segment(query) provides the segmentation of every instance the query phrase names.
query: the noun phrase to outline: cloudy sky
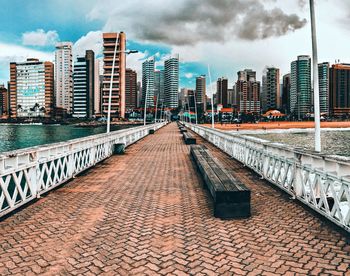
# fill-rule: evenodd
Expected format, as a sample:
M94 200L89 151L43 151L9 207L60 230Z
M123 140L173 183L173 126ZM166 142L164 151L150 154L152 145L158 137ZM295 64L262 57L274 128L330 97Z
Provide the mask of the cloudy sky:
M59 41L72 41L74 45L74 56L81 54L87 49L92 49L100 56L102 51L101 32L126 31L128 42L127 47L140 53L128 56L128 66L140 72L141 62L154 54L159 66L170 55L179 53L181 61L181 87L193 87L195 75L207 74L207 66L210 65L213 80L222 76L228 77L231 85L236 79L236 71L248 68L256 70L260 79L266 65L280 67L282 74L288 73L291 61L301 54L311 54L309 14L308 0L133 0L12 0L2 1L0 12L0 83L6 82L9 77L9 61L22 61L28 57L36 57L45 60L53 61L54 44ZM319 52L319 60L334 63L335 59L350 63L350 0L316 0L316 6Z

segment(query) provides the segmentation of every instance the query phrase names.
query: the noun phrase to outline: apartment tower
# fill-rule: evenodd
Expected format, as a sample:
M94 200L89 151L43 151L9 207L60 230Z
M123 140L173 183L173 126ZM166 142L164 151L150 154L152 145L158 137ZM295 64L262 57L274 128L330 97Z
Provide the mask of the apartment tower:
M197 106L202 106L202 111L205 112L206 110L206 77L205 75L201 75L196 78L196 92Z
M73 78L72 55L72 48L73 44L70 42L61 42L56 44L55 59L55 71L54 69L55 77L55 103L56 107L65 110L68 114L72 113L73 86Z
M330 91L329 92L329 101L330 113L334 116L347 116L350 112L350 64L334 64L330 69L329 78L330 76L329 87Z
M137 108L137 74L134 70L127 68L126 71L125 93L125 98L126 98L125 102L126 106L126 110L133 110Z
M178 56L167 59L164 64L164 87L165 101L165 105L170 108L177 108L179 103L178 99L179 87L179 56Z
M19 63L10 63L10 111L11 117L49 117L52 115L54 103L54 65L50 62L42 62L37 59L29 58L27 61Z
M92 118L94 114L95 79L95 56L93 50L87 50L85 57L78 57L74 65L73 84L73 116L80 118Z
M125 33L122 32L118 33L103 33L103 63L104 61L103 70L102 97L102 111L105 116L108 112L109 93L111 84L110 83L112 75L112 71L114 55L116 51L115 64L113 78L112 90L111 105L111 117L118 117L125 118L125 57L126 37Z
M299 119L302 119L305 115L311 111L311 105L312 101L311 96L311 58L306 55L298 56L297 60L291 63L291 78L290 101L290 112Z
M147 109L148 107L152 107L154 106L155 86L155 61L153 57L152 58L147 60L142 63L142 107L144 107L146 101L147 105ZM147 94L147 98L146 100L146 96Z

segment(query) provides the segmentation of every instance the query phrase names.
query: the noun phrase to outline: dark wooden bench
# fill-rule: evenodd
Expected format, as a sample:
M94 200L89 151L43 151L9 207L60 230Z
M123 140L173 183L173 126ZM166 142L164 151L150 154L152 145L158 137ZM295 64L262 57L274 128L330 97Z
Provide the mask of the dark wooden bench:
M178 129L181 131L179 132L183 133L187 132L187 129L183 127L182 127Z
M192 145L190 151L191 155L199 170L204 180L206 186L213 197L214 205L214 216L218 218L228 219L235 218L246 218L251 216L250 206L251 192L247 187L234 177L226 170L222 166L217 159L212 156L206 147L199 145Z
M183 135L183 137L185 144L189 145L194 144L196 144L196 138L192 137L194 136L192 135L188 132L184 132Z

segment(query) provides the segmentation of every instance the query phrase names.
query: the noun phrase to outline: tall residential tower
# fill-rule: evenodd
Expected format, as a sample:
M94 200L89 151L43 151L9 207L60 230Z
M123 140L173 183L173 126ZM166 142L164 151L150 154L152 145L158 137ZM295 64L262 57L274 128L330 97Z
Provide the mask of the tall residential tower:
M73 44L70 42L61 42L56 44L55 59L55 71L54 69L55 77L55 103L56 107L64 110L69 114L73 113L72 112L73 84L73 78L72 55L72 48Z
M311 96L311 57L304 55L300 55L302 56L298 56L297 60L291 63L291 79L290 102L290 112L299 119L302 119L307 113L311 112L311 105L312 101Z
M125 117L125 57L126 37L125 33L122 32L118 33L103 33L103 61L104 63L103 68L102 99L102 111L105 116L108 112L108 108L109 94L111 84L110 84L112 73L114 54L116 51L115 64L113 78L112 90L111 105L111 117Z
M164 64L164 87L165 101L165 105L170 108L177 108L179 103L178 101L179 85L179 56L178 56L167 59Z

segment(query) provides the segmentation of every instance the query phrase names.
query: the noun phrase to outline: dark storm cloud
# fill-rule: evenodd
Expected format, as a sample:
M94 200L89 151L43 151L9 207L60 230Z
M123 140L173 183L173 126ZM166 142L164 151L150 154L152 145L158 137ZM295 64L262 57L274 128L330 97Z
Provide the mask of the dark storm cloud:
M199 42L208 41L223 42L237 38L247 40L255 40L281 36L301 28L306 25L306 20L301 18L295 14L287 14L279 8L269 10L264 6L264 2L277 2L273 0L176 0L165 0L141 1L133 0L133 7L139 7L138 13L130 11L130 9L124 9L123 13L118 9L110 19L109 25L115 27L122 27L130 33L130 29L136 39L175 45L192 45Z

